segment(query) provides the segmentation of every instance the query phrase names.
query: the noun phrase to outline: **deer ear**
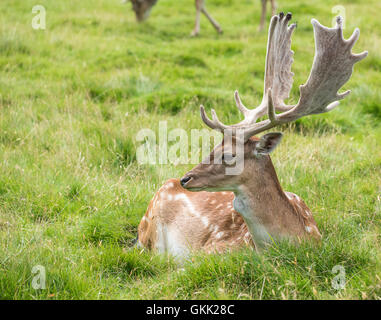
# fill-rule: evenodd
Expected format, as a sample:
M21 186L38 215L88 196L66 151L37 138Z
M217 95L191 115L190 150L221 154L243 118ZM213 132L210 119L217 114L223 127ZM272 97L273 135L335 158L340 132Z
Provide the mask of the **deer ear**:
M280 142L282 138L282 133L278 132L271 132L273 133L264 134L266 135L262 136L260 140L256 143L255 147L254 154L268 154L272 152L277 146Z

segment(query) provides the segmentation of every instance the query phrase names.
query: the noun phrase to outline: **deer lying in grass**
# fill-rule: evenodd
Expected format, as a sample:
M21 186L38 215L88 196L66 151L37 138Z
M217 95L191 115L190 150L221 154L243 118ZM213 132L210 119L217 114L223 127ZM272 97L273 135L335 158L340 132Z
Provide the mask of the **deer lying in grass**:
M201 117L205 124L210 127L232 137L215 148L207 159L190 171L180 180L172 179L166 182L155 195L138 228L138 240L140 246L177 255L187 255L191 250L220 251L254 242L257 249L279 239L320 239L321 235L310 210L300 197L292 193L283 191L280 185L269 155L281 141L282 133L269 133L257 139L253 136L279 125L291 122L308 115L324 113L332 110L350 91L339 94L338 90L350 79L354 64L367 56L367 52L352 55L351 50L359 36L359 29L355 30L349 40L344 40L342 32L342 20L338 16L336 28L326 28L313 19L312 24L314 29L316 50L312 69L306 84L300 86L300 97L297 105L288 105L283 102L289 95L293 80L291 69L294 54L291 50L291 37L296 25L287 26L292 14L281 14L272 18L269 30L264 85L264 93L262 102L257 108L250 110L243 105L236 91L235 98L238 109L244 114L244 120L234 125L226 125L219 121L213 109L211 120L201 105ZM238 175L226 175L226 169L232 166L232 159L243 162L243 171ZM238 144L243 144L243 154L237 154ZM268 119L256 122L267 113Z
M217 21L213 19L206 9L205 4L205 0L195 0L196 12L196 16L195 25L194 29L191 34L193 36L197 36L200 31L200 21L201 13L204 14L216 30L219 33L223 33L222 29ZM156 4L158 0L125 0L124 3L131 1L132 5L132 8L136 14L136 18L139 22L143 21L149 17L152 7ZM266 16L266 5L268 0L261 0L262 4L262 10L261 21L259 29L263 30L264 25ZM275 14L276 8L275 0L271 0L272 10L273 15Z

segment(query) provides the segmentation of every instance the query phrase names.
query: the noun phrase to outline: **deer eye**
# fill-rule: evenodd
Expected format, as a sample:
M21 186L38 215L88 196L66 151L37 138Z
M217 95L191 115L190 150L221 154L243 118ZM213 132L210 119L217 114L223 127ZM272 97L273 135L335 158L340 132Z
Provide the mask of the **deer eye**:
M235 156L233 154L229 153L224 153L222 157L222 159L225 163L229 164L229 165L234 163L235 161Z

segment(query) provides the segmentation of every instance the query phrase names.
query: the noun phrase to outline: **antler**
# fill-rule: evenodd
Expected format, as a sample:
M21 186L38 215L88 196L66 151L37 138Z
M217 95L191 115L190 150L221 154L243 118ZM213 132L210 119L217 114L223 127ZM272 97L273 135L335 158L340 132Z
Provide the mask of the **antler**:
M349 80L352 74L354 64L367 56L367 51L359 54L352 54L351 50L360 35L358 27L347 41L343 38L341 17L337 17L337 24L335 28L329 28L322 26L315 18L311 21L314 29L315 39L315 55L313 65L307 83L300 86L300 97L297 105L286 105L283 100L288 98L293 82L293 74L290 69L293 61L293 53L291 49L291 36L297 24L287 25L291 18L291 13L287 14L285 18L283 13L272 18L269 30L264 87L264 95L261 105L251 111L243 106L236 90L235 95L237 106L246 118L238 124L229 126L222 124L218 119L216 113L212 110L212 121L207 117L204 107L200 108L202 119L208 126L219 131L230 130L234 132L238 129L244 130L244 136L245 140L256 134L281 124L293 121L307 115L323 113L330 111L339 104L339 100L348 95L350 90L338 95L338 90ZM269 119L257 122L258 118L264 115L267 111ZM274 111L285 111L279 115Z

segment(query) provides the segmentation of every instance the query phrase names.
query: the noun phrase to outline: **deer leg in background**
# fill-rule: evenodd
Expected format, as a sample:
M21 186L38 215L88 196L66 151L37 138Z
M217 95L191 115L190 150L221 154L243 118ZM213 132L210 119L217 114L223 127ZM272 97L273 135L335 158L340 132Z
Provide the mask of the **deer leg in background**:
M272 16L276 15L277 5L275 0L271 0L272 12Z
M214 27L218 33L222 33L223 31L217 21L213 19L207 11L203 3L205 1L202 1L202 8L201 10L202 12L208 19Z
M191 36L196 36L199 34L200 30L200 20L201 12L203 5L204 0L195 0L196 12L196 17L194 30L192 31Z
M262 2L262 8L261 19L259 29L259 31L263 31L265 22L266 14L266 12L267 0L261 0Z

